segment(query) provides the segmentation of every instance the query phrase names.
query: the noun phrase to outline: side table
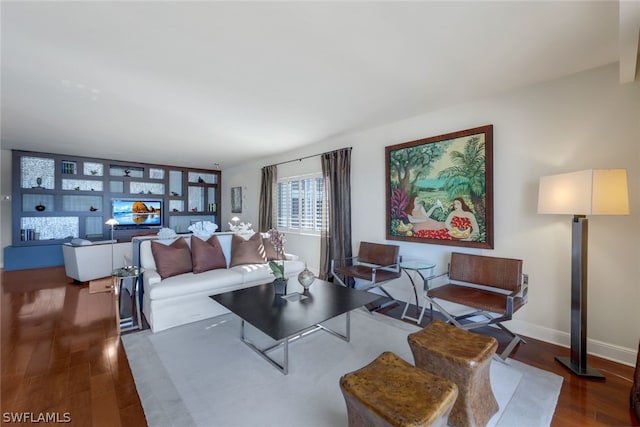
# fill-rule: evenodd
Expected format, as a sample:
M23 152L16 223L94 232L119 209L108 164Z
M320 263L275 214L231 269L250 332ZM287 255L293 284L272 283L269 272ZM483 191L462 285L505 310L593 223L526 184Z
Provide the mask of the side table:
M120 331L123 332L142 328L140 302L138 296L139 282L139 278L145 269L132 266L127 267L119 268L112 271L112 276L114 280L114 288L116 291L116 303L117 321ZM124 284L127 279L132 279L132 284L131 291L123 291ZM123 299L124 294L128 294L127 298Z
M416 318L408 316L407 313L410 303L410 297L407 301L403 312L400 319L406 319L414 321L418 324L420 324L424 315L425 307L421 309L418 297L416 285L412 273L417 273L422 278L424 291L428 290L428 278L433 274L433 270L436 266L436 264L426 260L408 260L400 262L400 267L401 270L406 273L413 287L417 310L420 310L420 315ZM428 270L432 273L426 276L422 273L427 271Z

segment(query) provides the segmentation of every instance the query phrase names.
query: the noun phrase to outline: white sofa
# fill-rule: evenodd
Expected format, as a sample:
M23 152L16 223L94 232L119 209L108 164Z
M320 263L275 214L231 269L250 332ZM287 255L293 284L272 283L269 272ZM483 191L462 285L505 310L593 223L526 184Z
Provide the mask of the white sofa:
M78 282L84 282L106 277L110 277L113 269L122 267L131 264L132 256L132 242L114 243L112 248L112 241L91 242L87 240L74 239L76 244L66 243L62 245L64 263L66 275ZM112 264L112 249L113 251L113 267Z
M190 272L162 279L157 270L151 247L151 239L145 239L140 242L139 256L140 266L144 268L143 279L143 312L154 333L173 327L228 313L229 311L208 296L257 285L274 280L269 264L250 264L230 267L232 233L216 233L227 262L227 268L211 270L196 274ZM287 254L285 265L285 275L290 278L295 277L305 268L304 262L300 261L297 256ZM304 290L297 280L289 280L288 292ZM189 245L191 235L182 235Z

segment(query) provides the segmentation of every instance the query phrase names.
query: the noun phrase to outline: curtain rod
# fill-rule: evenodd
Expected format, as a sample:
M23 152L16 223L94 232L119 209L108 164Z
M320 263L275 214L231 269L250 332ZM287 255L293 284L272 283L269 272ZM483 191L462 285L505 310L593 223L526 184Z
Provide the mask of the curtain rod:
M323 153L313 155L309 155L304 157L299 158L285 161L265 166L265 167L272 166L276 166L294 162L297 161L302 161L302 160L311 158L321 156L325 154L333 153L347 148L351 149L353 147L345 147L343 148Z

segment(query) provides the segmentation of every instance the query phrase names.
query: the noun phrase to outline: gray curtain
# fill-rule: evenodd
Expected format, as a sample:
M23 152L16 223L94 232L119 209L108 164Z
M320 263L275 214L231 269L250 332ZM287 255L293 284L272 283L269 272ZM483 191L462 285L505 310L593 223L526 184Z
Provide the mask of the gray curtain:
M277 227L274 220L275 200L275 189L277 182L277 165L264 166L261 171L262 173L261 188L259 206L259 231L264 232Z
M351 223L350 167L351 147L323 154L321 158L324 181L323 186L323 207L325 211L323 217L326 223L321 234L321 241L320 278L324 280L330 280L330 260L352 257Z

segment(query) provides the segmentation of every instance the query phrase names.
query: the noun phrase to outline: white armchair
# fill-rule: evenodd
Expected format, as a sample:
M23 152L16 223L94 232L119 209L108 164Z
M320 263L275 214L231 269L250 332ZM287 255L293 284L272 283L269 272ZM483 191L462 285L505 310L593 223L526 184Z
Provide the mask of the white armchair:
M111 276L112 268L118 268L131 264L132 254L132 246L130 242L117 243L113 244L113 266L111 265L112 259L112 248L111 241L103 241L82 245L74 245L67 243L62 245L64 262L66 275L78 282L84 282L92 280Z

